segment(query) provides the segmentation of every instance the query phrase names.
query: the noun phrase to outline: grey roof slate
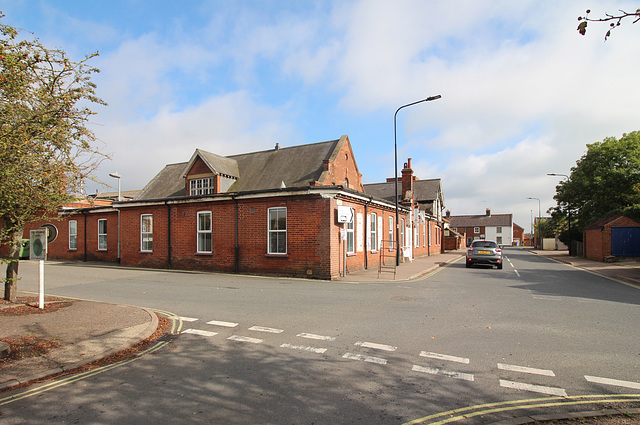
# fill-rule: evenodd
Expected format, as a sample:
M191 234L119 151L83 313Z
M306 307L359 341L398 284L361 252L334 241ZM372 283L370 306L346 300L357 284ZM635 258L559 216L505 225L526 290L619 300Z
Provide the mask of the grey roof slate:
M425 202L431 202L440 197L442 202L441 179L430 179L426 180L418 180L414 181L414 198L418 203ZM395 195L394 182L387 182L383 183L364 184L365 192L366 193L391 202L395 202ZM402 194L402 182L400 177L398 180L398 197L401 198Z
M204 160L213 172L232 177L237 177L236 182L229 188L228 192L240 192L276 189L281 187L282 182L288 187L302 187L309 186L310 182L318 181L324 172L323 162L330 159L341 140L337 140L236 155L224 157L197 149L190 161L165 166L142 190L135 199L158 199L185 196L185 182L184 177L195 160L198 156Z
M165 166L140 192L134 199L157 199L182 196L185 196L185 182L182 176L182 174L187 162L183 162L183 163L171 164Z
M463 227L488 227L503 226L507 227L512 225L512 214L492 214L489 216L485 215L475 215L453 216L449 216L450 227L454 228Z

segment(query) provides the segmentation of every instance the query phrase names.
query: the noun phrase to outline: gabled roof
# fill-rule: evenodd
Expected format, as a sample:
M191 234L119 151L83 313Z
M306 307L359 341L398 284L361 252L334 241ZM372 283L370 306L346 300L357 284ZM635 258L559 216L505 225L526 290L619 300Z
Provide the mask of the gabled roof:
M142 190L136 199L158 199L185 196L185 176L199 157L213 172L236 180L227 192L236 192L255 191L282 188L282 183L287 187L308 187L310 183L321 180L324 172L324 162L335 158L336 152L345 142L346 138L344 135L341 139L324 142L270 150L223 157L198 149L194 153L189 161L165 166Z
M286 187L300 187L309 186L310 182L314 182L319 180L324 170L323 162L330 159L340 140L330 141L271 150L230 156L228 158L237 161L240 173L240 177L231 187L228 191L235 192L281 188L282 181Z
M488 216L486 215L474 215L452 216L449 217L450 223L450 227L454 228L465 227L488 227L503 226L507 227L512 225L512 214L492 214Z
M197 148L190 160L184 168L182 177L185 177L198 158L202 159L202 160L214 174L218 174L233 178L237 178L240 176L238 164L235 160L198 149Z
M599 229L612 223L624 217L626 217L622 214L616 214L616 215L603 219L597 221L585 227L584 230L595 229ZM636 220L629 219L629 220L634 221Z
M444 203L441 183L441 179L429 179L427 180L415 180L413 183L414 200L419 203L432 202L437 199L439 199ZM382 183L364 184L365 192L366 193L395 203L395 196L394 181ZM398 177L398 197L401 198L402 194L402 179Z

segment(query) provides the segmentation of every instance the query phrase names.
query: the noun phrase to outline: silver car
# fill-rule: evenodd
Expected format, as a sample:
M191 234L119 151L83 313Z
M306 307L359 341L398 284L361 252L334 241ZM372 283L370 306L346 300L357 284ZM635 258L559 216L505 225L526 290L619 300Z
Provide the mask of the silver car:
M494 266L494 265L499 269L503 268L502 250L498 244L494 241L488 240L474 240L468 249L466 255L466 267L468 268L475 264L484 264Z

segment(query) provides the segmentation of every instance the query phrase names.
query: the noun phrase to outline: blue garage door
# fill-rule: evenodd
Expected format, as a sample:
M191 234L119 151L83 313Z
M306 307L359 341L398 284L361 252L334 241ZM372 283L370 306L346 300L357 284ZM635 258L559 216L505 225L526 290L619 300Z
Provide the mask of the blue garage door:
M611 244L612 256L635 257L640 256L640 227L611 227Z

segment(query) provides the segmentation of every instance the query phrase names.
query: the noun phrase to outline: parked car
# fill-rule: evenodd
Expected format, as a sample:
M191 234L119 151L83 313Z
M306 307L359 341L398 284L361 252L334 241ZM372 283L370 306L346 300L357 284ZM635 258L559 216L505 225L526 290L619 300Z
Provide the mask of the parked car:
M466 267L468 268L476 264L482 264L494 266L501 270L503 266L502 251L501 247L494 241L488 240L474 240L468 249L466 255Z

